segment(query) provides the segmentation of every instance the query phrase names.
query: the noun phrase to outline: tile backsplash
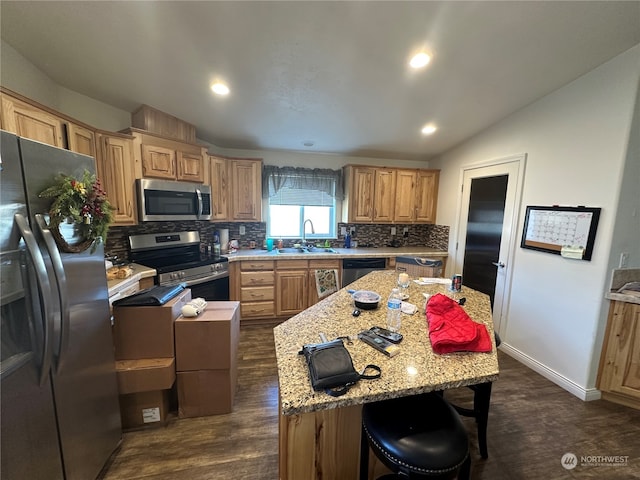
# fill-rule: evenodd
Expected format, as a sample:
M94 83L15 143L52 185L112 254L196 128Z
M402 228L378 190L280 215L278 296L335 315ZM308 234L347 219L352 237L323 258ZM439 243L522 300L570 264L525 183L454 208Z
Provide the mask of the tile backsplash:
M266 237L266 222L229 222L184 221L180 222L146 222L136 226L118 227L109 228L105 250L106 254L115 255L121 260L129 258L128 236L152 233L167 233L176 231L199 230L203 246L211 242L215 231L224 228L229 229L229 239L238 239L241 248L248 248L251 241L255 241L258 248L262 246ZM344 246L344 236L339 233L344 226L348 232L351 227L356 228L351 240L357 242L358 247L380 247L389 245L395 240L400 246L425 246L441 250L448 250L449 226L438 225L386 224L358 224L338 223L338 238L329 240L331 246L338 248ZM391 227L395 227L397 232L395 237L391 235ZM245 235L240 235L240 226L245 228ZM407 237L402 236L405 226L408 230ZM293 240L286 240L285 244L297 242Z

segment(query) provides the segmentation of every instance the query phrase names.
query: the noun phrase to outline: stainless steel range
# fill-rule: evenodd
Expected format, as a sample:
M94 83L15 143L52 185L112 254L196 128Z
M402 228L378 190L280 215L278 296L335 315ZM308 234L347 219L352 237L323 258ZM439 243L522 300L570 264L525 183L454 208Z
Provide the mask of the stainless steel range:
M136 235L129 237L131 261L143 265L156 269L158 273L157 283L164 286L182 283L191 289L193 298L200 297L206 300L229 300L229 280L228 257L217 257L201 253L200 248L200 236L198 231L185 231L181 232Z

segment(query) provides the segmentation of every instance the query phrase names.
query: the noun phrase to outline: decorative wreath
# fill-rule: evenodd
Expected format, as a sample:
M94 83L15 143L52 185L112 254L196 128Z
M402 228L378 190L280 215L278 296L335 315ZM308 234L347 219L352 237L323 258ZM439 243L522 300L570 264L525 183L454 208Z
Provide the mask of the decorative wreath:
M106 198L106 193L101 187L100 183L93 174L85 170L82 180L78 180L70 176L60 174L56 184L49 187L38 195L44 198L54 198L49 210L50 220L48 227L62 251L69 253L80 253L93 244L91 252L95 251L97 245L93 243L97 238L101 238L103 243L106 241L106 235L113 216L113 208ZM62 222L73 223L82 240L74 245L69 245L60 232L59 227Z

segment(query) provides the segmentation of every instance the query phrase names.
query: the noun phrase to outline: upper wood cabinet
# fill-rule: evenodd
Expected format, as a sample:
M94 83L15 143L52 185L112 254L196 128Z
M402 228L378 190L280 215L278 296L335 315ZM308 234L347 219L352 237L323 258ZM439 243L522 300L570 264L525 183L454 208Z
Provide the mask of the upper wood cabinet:
M394 221L400 223L435 223L437 200L439 171L435 170L398 170L396 178L396 188Z
M96 158L96 136L95 131L70 122L66 124L67 130L68 146L69 150Z
M210 184L212 188L212 220L225 220L229 219L229 211L230 189L228 163L226 159L219 157L209 155L209 172Z
M165 138L153 133L135 129L128 129L124 132L133 135L134 154L136 167L136 178L156 178L168 180L190 181L196 183L204 183L205 177L204 171L205 165L204 159L205 151L203 146Z
M344 216L348 223L433 223L435 220L439 171L435 170L403 169L386 168L366 166L351 165L344 168L346 189L345 200L343 207Z
M97 158L98 176L101 180L103 187L111 204L114 208L114 225L136 225L135 172L133 154L133 139L129 136L99 132L96 137L99 145Z
M65 121L61 118L46 111L38 107L3 93L1 93L2 101L1 119L2 129L13 133L19 136L30 139L61 148L67 148L65 128Z
M239 159L235 158L229 160L229 165L231 192L231 220L261 221L262 191L262 181L261 177L262 167L262 159Z

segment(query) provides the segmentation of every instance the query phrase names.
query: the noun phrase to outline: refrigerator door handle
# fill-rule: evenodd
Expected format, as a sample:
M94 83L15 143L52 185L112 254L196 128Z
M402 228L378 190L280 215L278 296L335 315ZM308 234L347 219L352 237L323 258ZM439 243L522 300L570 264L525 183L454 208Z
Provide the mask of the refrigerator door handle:
M70 317L68 304L67 285L66 276L59 251L57 247L54 239L42 214L36 214L35 217L37 227L44 240L49 255L51 259L56 280L61 312L60 333L57 363L54 368L58 373L63 362L64 354L67 350L69 341Z
M43 350L41 359L40 385L43 386L48 376L51 365L52 347L53 318L50 312L52 303L50 285L44 260L37 244L37 242L30 228L26 219L22 214L16 213L14 216L14 220L25 242L26 248L32 260L36 275L36 280L40 294L42 317L44 321L44 335Z

